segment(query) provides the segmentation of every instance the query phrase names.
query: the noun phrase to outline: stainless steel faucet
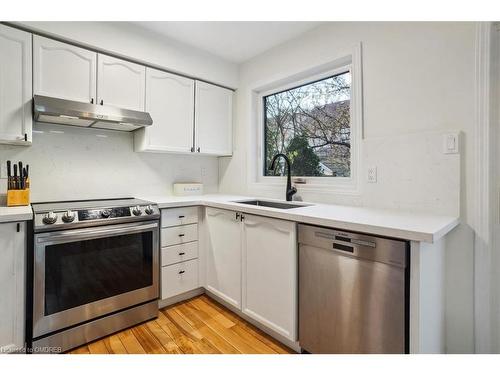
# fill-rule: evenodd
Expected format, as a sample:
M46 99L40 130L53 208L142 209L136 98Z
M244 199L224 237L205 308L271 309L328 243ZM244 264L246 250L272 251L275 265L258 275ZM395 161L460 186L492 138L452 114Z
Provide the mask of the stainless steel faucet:
M294 195L297 191L297 189L291 185L291 166L289 158L284 154L282 153L277 153L273 158L269 170L273 171L275 168L275 163L278 158L281 157L285 160L287 167L287 174L286 195L286 201L292 201L293 194Z

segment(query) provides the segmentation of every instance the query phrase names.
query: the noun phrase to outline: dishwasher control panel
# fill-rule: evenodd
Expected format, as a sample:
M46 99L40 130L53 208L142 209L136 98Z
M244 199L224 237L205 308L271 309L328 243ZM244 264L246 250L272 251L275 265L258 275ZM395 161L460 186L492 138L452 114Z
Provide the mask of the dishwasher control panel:
M300 224L298 232L299 243L310 245L347 253L360 258L386 263L406 268L407 262L406 250L408 245L406 241L373 236L359 233L342 231L340 230Z

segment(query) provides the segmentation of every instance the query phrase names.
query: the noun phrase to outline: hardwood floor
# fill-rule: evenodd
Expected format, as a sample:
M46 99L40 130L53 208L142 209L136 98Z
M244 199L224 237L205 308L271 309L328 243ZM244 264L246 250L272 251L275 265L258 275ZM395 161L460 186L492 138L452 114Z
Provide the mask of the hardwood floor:
M125 330L73 350L68 354L213 354L287 354L294 352L205 295L204 295L161 309L157 319Z

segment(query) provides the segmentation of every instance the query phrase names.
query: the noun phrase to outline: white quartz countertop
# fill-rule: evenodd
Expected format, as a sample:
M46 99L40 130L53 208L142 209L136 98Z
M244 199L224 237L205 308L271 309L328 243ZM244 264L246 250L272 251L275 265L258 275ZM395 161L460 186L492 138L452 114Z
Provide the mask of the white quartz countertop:
M235 202L243 200L258 199L274 201L272 199L229 195L215 194L209 195L183 197L169 196L139 197L157 203L160 208L191 206L204 206L225 209L309 224L404 239L432 243L444 236L460 223L457 217L372 208L335 205L303 202L292 202L295 204L304 205L304 207L289 209L279 209L267 207L247 205ZM26 221L32 219L32 213L31 206L13 207L0 206L0 222Z
M11 207L0 206L0 223L4 222L23 221L32 220L33 213L32 212L31 206L27 206Z
M459 218L451 216L436 215L374 208L346 206L303 202L292 202L295 204L304 205L304 207L289 209L280 209L242 204L234 201L257 199L273 201L273 199L218 194L182 197L172 196L140 197L157 203L160 208L191 206L204 206L225 209L309 224L384 236L432 243L444 236L459 224Z

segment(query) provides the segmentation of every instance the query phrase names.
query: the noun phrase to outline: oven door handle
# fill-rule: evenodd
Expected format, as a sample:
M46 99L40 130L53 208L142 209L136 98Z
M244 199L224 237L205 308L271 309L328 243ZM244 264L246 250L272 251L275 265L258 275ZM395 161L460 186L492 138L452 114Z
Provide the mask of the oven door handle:
M132 224L118 225L111 227L97 227L64 231L60 232L44 233L39 235L35 235L36 239L36 243L40 244L49 242L53 243L58 242L71 242L79 240L99 238L123 234L130 234L144 232L148 231L152 229L158 228L158 222L143 224L142 225Z

